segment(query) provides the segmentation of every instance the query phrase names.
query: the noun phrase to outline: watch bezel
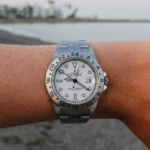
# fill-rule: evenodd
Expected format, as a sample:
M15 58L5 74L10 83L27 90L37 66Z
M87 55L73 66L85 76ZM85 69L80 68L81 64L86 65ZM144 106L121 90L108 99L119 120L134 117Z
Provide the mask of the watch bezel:
M97 102L101 94L104 90L104 73L101 67L97 61L97 60L93 58L93 57L82 52L68 52L62 55L61 55L52 61L52 62L49 66L47 71L45 80L48 93L49 93L49 95L55 104L56 104L63 107L68 108L77 109L83 107L88 107L92 106L95 102ZM74 104L68 103L64 101L59 99L59 95L58 97L54 87L53 86L52 81L53 83L53 77L55 70L56 72L57 67L61 65L64 61L68 61L68 59L80 59L84 60L90 64L94 69L97 74L97 88L94 95L93 96L90 100L85 103L79 104Z

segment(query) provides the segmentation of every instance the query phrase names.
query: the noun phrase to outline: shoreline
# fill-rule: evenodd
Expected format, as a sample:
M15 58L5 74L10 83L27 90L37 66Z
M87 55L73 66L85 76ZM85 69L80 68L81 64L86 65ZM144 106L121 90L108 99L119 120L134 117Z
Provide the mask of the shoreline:
M27 19L29 18L21 19L14 19L0 18L0 23L150 23L150 20L146 19L108 19L110 18L106 19L95 19L83 18L67 19L51 19L43 18L39 18Z
M38 38L31 37L22 35L17 35L12 33L8 31L2 30L0 30L0 44L11 44L26 45L48 45L57 44L54 42L47 42L42 40Z

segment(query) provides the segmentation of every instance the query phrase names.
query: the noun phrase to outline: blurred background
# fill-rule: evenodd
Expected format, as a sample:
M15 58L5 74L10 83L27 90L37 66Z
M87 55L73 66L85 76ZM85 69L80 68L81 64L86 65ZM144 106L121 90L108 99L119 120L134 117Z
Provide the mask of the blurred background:
M0 0L0 43L28 45L33 45L52 44L57 43L61 40L81 40L105 42L108 41L129 41L146 40L150 39L150 0L74 0L8 0ZM0 129L0 150L92 150L148 150L148 148L122 123L119 120L90 120L87 124L79 125L61 125L59 121L51 122L47 122L4 129Z

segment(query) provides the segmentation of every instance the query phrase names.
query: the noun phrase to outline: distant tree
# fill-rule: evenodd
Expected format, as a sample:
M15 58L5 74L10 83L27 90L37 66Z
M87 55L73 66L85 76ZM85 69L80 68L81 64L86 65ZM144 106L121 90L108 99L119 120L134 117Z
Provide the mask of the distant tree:
M66 3L63 5L69 9L72 9L72 4L68 3Z
M68 3L65 3L64 5L68 10L69 8L70 13L67 18L76 18L76 15L78 11L78 8L73 8L72 4Z
M47 17L52 18L63 18L63 12L61 8L56 8L55 5L55 0L48 0L48 3L50 7L50 11L51 11L49 16Z
M54 5L55 3L55 1L53 0L48 0L48 2L50 5Z
M73 11L67 18L76 18L76 15L78 11L78 8L75 8Z
M4 17L3 16L2 11L2 6L0 6L0 18Z
M12 8L10 8L9 11L9 17L17 17L18 9L14 7Z
M3 8L4 16L5 18L9 18L9 7L6 5L4 5Z
M34 9L32 6L28 5L26 8L26 12L27 10L26 14L27 12L26 17L31 18L33 17L33 13Z
M48 16L48 18L55 18L54 11L54 7L55 1L53 0L48 0L48 1L50 12Z
M26 18L27 10L26 12L26 7L25 7L18 9L17 15L16 13L17 18L21 19L25 19Z
M54 11L54 18L63 18L63 12L61 8L55 8Z

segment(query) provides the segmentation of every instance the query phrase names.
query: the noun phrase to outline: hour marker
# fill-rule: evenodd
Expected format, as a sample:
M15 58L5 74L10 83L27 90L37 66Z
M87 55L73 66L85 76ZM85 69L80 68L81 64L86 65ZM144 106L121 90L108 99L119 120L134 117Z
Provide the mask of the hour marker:
M82 96L85 97L87 95L83 93Z
M69 95L67 94L65 94L65 97L69 97Z
M91 74L91 71L88 71L88 74Z
M88 90L91 91L91 88L89 86Z
M59 91L62 91L62 88L59 88Z
M68 65L65 65L65 68L68 68Z
M60 68L59 73L62 74L63 74L64 70L61 70Z
M85 68L85 65L83 64L80 66L83 68Z
M74 94L74 98L76 101L77 97L77 94Z
M77 66L77 62L74 62L72 63L74 68L78 67Z
M57 83L59 83L63 82L63 80L56 80Z

